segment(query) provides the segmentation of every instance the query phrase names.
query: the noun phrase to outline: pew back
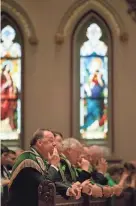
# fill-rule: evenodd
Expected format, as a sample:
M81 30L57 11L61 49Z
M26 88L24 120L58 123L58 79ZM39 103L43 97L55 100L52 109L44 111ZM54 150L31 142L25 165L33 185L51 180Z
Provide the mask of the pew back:
M73 198L64 199L64 198L59 195L56 195L56 192L55 185L49 181L45 181L41 183L38 189L38 198L39 196L38 206L136 206L136 190L132 190L128 192L129 191L124 191L121 196L117 197L114 196L110 198L94 198L86 196L82 197L78 200L76 200Z

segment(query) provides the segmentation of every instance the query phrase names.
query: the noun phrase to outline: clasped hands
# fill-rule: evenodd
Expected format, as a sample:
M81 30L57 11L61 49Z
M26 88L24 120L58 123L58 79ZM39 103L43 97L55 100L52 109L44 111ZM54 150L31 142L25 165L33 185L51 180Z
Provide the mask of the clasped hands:
M103 196L101 188L95 184L93 186L90 182L90 180L86 180L82 183L78 182L72 184L71 188L69 188L69 196L73 196L74 197L77 199L79 199L81 197L81 193L84 193L90 196L91 195L95 197L101 197Z

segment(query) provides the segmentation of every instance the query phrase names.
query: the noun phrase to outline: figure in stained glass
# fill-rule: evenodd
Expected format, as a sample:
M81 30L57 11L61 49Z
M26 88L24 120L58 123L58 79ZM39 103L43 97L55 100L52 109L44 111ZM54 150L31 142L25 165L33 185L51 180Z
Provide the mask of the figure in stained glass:
M13 26L10 25L6 25L2 28L1 33L0 54L1 58L0 67L1 85L0 83L1 106L1 116L0 120L1 126L1 139L18 139L21 131L21 101L20 97L21 95L21 57L22 49L20 43L16 41L17 32Z
M102 31L100 27L96 23L92 23L87 29L86 35L89 39L81 45L80 54L80 133L83 138L94 139L101 139L106 137L107 135L108 124L107 123L107 117L108 95L108 61L107 52L108 48L106 44L99 39L102 37Z

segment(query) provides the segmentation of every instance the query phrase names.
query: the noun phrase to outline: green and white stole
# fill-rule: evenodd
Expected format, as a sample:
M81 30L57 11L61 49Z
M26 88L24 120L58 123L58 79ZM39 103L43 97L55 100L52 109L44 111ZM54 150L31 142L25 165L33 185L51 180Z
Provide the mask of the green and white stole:
M26 151L19 156L16 161L13 167L12 173L11 175L9 187L11 186L14 180L22 169L27 168L31 168L35 169L41 173L43 176L47 170L47 161L42 159L42 158L38 152L33 148L32 148L28 151Z
M64 154L62 154L60 155L61 159L63 159L67 165L68 168L70 172L71 177L73 182L76 182L77 180L78 174L76 168L73 166L71 164ZM65 173L66 165L62 165L61 168L65 175Z

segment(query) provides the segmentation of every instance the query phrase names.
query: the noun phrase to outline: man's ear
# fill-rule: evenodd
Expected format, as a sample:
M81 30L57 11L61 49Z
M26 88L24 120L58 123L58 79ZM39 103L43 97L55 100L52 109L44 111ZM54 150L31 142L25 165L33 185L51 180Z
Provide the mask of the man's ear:
M40 139L38 139L36 143L36 144L38 147L42 145L42 140Z

